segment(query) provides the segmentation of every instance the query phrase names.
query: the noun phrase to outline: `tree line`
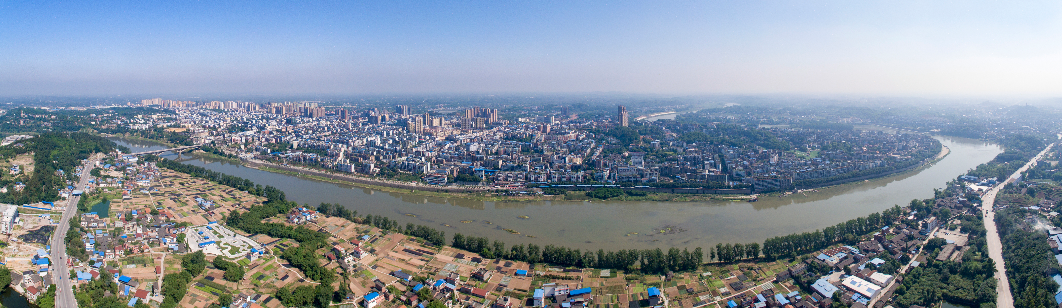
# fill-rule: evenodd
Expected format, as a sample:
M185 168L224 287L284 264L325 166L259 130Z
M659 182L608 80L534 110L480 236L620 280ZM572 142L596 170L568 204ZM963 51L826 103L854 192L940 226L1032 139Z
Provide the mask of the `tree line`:
M15 145L11 145L0 148L0 157L8 158L27 153L33 153L34 171L23 183L25 187L20 192L10 188L8 193L0 193L0 203L23 204L29 204L44 201L55 201L59 199L59 190L67 186L66 182L75 180L74 174L77 167L93 153L102 152L110 152L119 148L115 143L107 139L85 133L60 133L52 132L42 134L36 137L21 141Z
M1047 237L1042 231L1027 231L1032 227L1023 225L1026 217L1040 214L1021 208L1008 208L997 212L996 220L1003 246L1003 256L1007 273L1013 294L1015 307L1057 307L1054 301L1054 295L1060 286L1047 276L1050 273L1058 273L1060 269L1049 246Z
M166 308L171 308L176 307L185 295L188 289L188 285L196 275L197 276L204 271L206 266L205 255L202 251L187 254L180 258L183 270L181 273L164 275L161 293L165 298L159 307Z
M487 258L498 258L535 263L546 263L562 266L614 269L647 273L665 273L669 271L693 271L707 259L723 262L731 262L763 256L769 259L794 256L825 248L839 242L854 242L860 236L881 228L898 217L903 211L897 206L882 212L854 219L813 232L776 237L766 240L762 246L758 243L738 244L721 244L709 249L707 256L702 248L687 249L669 248L666 253L660 249L597 251L575 249L551 245L543 247L533 244L508 246L500 241L491 241L487 238L454 234L450 243L453 247L480 254ZM294 227L273 223L262 223L264 219L285 213L298 204L283 199L283 192L270 186L261 186L244 179L162 159L159 166L187 173L237 188L253 190L255 194L267 196L269 200L264 204L251 207L247 213L232 213L226 220L229 225L249 233L261 233L273 237L294 239L300 243L300 247L288 249L282 256L314 280L334 281L321 268L314 250L323 246L328 235L301 227ZM446 245L445 233L430 227L408 224L403 229L397 221L384 216L372 215L358 217L356 212L335 204L323 203L316 208L324 215L344 218L354 222L371 225L386 231L399 232L423 239L429 244L439 246ZM917 199L911 203L925 204Z
M383 230L395 231L418 238L425 240L427 244L434 246L442 246L446 244L445 233L430 227L408 223L403 230L397 221L383 216L366 215L365 217L358 217L357 211L350 210L338 204L322 203L317 208L318 213L331 217L340 217L352 222L365 224L374 226Z
M245 270L243 266L237 263L228 261L224 258L220 256L218 256L213 260L212 265L216 268L225 271L223 277L226 281L237 282L242 279L245 273Z
M643 273L651 273L658 274L672 271L676 272L694 270L704 262L703 248L695 248L692 252L687 249L670 248L666 254L660 249L606 251L602 249L596 251L588 250L584 251L561 246L547 245L543 247L533 244L518 244L507 248L505 243L497 240L491 241L485 237L466 236L459 233L454 235L451 246L457 248L480 254L486 258L497 258L534 263L545 263L563 266L624 270L629 271L639 270Z
M815 231L769 238L764 242L762 252L767 259L776 259L786 257L793 257L826 248L831 245L838 243L856 244L861 236L883 227L892 222L902 214L903 210L897 205L880 213L874 213L867 216L857 218ZM913 200L912 204L925 203L919 200Z
M156 162L156 166L169 169L214 182L256 195L267 198L269 200L276 200L285 201L286 197L283 191L271 186L266 186L258 185L249 180L210 170L202 167L185 164L172 160L161 159L157 156L153 155L145 155L144 160Z

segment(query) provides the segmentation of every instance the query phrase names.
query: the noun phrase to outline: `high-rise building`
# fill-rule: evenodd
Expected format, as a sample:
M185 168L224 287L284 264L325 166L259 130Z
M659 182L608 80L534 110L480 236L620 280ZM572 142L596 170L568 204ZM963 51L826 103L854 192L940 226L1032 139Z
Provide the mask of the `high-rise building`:
M410 110L408 105L397 105L395 108L395 113L400 114L398 115L406 116L410 115Z
M406 118L406 127L408 132L413 133L420 134L424 133L426 127L425 118L421 116L415 116Z
M625 127L629 126L629 115L627 111L625 106L620 105L619 107L618 105L618 113L617 120L619 125Z

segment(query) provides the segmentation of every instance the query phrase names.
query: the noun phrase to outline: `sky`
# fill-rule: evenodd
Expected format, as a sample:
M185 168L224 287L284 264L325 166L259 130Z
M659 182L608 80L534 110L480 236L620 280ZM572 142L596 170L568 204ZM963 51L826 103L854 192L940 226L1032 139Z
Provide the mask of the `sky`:
M462 1L0 1L0 96L53 95L345 94L515 93L532 92L563 93L614 92L657 94L775 94L1062 97L1062 1Z

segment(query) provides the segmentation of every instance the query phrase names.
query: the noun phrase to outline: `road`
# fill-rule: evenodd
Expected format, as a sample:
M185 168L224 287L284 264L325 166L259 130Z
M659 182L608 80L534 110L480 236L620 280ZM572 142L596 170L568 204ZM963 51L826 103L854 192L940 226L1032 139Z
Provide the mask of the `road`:
M1012 293L1010 289L1009 281L1006 275L1004 260L1002 256L1002 248L1001 239L996 225L994 221L994 214L995 212L993 204L997 193L1008 183L1012 182L1023 172L1032 166L1050 150L1056 144L1051 144L1040 153L1008 178L995 186L982 196L982 208L984 215L984 222L987 233L986 239L990 258L994 261L996 270L995 277L997 281L997 294L996 307L1001 308L1014 308Z
M69 228L69 222L72 217L77 214L77 205L81 196L71 196L68 200L66 208L63 213L60 221L54 232L52 239L50 241L53 280L56 285L56 296L55 307L78 307L72 289L72 285L69 275L70 270L67 264L68 257L66 253L65 236ZM81 178L75 189L84 189L91 177L89 174L90 167L94 166L98 157L92 157L82 167Z

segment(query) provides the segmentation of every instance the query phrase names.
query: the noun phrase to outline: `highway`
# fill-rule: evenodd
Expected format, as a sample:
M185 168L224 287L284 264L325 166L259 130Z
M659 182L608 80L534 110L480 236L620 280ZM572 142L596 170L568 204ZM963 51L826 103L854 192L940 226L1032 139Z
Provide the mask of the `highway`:
M1037 161L1043 157L1055 144L1050 144L1040 153L1012 175L991 189L982 196L982 208L984 215L984 222L987 233L987 246L990 258L994 261L996 270L995 277L997 280L997 294L996 307L1003 308L1014 308L1014 303L1002 255L1002 245L997 226L994 221L994 216L995 212L993 204L997 193L1008 183L1012 182L1023 172L1032 166L1035 166Z
M81 196L71 196L68 201L60 222L56 228L50 243L53 280L56 285L56 296L55 307L78 307L72 289L72 284L70 280L69 273L70 269L67 265L68 257L66 253L65 236L69 228L69 222L71 218L77 214L77 205ZM81 177L75 189L83 190L92 177L88 173L95 164L99 156L93 155L82 168Z

